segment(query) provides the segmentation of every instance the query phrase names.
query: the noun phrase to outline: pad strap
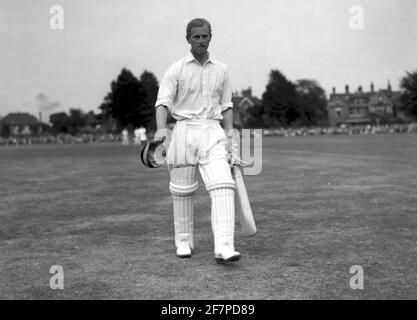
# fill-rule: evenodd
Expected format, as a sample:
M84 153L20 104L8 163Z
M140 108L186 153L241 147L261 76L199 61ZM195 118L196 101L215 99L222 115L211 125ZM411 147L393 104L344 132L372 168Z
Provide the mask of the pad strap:
M198 188L198 182L197 180L194 184L190 185L180 185L170 182L169 187L171 193L177 195L190 195L194 193Z
M236 189L236 185L234 181L235 180L213 180L207 183L206 184L206 190L209 192L213 190L223 188L232 189Z

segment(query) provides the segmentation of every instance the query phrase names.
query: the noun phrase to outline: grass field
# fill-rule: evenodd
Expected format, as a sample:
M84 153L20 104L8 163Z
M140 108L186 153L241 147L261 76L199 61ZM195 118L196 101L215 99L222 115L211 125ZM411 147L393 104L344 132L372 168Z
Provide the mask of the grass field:
M0 299L417 299L417 134L370 136L315 136L288 138L263 138L263 169L261 175L245 177L259 233L251 238L243 237L237 224L236 247L242 254L241 261L228 265L219 265L214 261L209 199L202 182L196 196L195 217L196 251L191 259L177 259L174 248L172 206L168 185L168 174L165 168L150 170L140 164L136 147L110 144L42 145L0 148ZM64 290L52 290L49 285L51 265L61 265L64 270ZM349 287L352 265L362 265L364 272L364 290L354 290Z

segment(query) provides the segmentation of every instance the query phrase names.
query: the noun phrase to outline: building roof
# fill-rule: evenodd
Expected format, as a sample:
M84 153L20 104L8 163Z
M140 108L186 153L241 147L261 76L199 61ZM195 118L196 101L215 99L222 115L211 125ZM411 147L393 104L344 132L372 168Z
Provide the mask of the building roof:
M392 91L384 89L380 89L382 90L371 92L361 92L339 93L334 93L330 95L330 105L334 105L336 101L337 102L344 102L348 104L352 103L353 100L359 99L363 99L367 102L374 100L375 97L384 97L393 104L400 104L401 92L397 91Z
M238 94L237 92L233 94L232 99L233 104L235 108L239 108L246 102L248 103L252 106L261 104L261 100L256 97L252 95L252 91L250 87L249 89L241 91L241 94Z
M244 99L247 99L247 97L237 96L233 97L232 98L233 106L236 108L240 108L241 105ZM250 104L251 103L253 102L249 100Z
M0 121L2 125L19 126L34 125L38 125L42 123L34 116L28 113L10 113L6 116Z
M70 117L64 112L59 112L50 115L50 121L66 121L70 119Z

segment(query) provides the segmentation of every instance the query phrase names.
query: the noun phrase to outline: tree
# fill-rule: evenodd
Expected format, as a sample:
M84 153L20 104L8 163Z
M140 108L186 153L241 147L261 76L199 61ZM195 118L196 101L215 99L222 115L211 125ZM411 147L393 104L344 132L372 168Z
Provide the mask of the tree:
M401 98L402 103L404 103L405 109L407 113L415 119L417 119L417 70L413 72L406 72L406 76L403 77L400 82L400 87L403 91Z
M263 128L265 125L265 111L263 105L257 104L247 109L247 118L244 124L245 127L252 128Z
M326 125L328 120L327 107L327 100L324 91L317 81L313 80L305 79L301 79L296 81L296 86L298 106L300 111L303 116L301 118L303 122L302 125Z
M10 127L8 126L1 125L1 122L0 125L0 136L7 137L11 136L10 135Z
M71 120L69 116L64 112L59 112L50 115L50 121L52 125L52 131L55 133L65 133L69 132L72 125L71 124Z
M269 76L269 80L262 98L262 102L265 113L267 122L266 125L273 126L286 126L296 121L301 115L298 109L297 100L297 95L295 85L288 80L279 70L272 70Z
M140 77L140 81L145 91L145 98L144 109L142 110L143 120L143 126L149 126L154 128L156 127L154 113L155 115L155 105L157 98L158 91L159 87L157 79L153 73L145 70Z
M79 129L83 127L84 125L84 116L85 116L84 112L80 109L70 109L69 119L71 128L70 131L71 133L75 133L79 131Z
M129 127L138 126L145 123L144 119L146 118L146 108L145 99L146 95L144 87L138 79L127 69L123 68L116 80L111 82L111 91L106 96L100 108L106 116L110 116L116 120L123 127Z
M102 111L102 113L98 115L98 118L101 126L101 130L104 132L113 132L117 131L117 121L113 118L112 113L112 100L113 102L112 92L109 92L105 97L102 103L99 107Z

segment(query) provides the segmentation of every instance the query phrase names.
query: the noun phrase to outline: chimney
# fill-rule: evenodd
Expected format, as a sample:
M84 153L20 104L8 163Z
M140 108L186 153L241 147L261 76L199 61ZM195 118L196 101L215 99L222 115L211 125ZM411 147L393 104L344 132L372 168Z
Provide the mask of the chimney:
M373 82L371 82L370 89L371 89L371 93L374 93L374 86Z
M359 86L358 88L358 92L361 93L362 93L363 89L362 91L362 86Z
M334 87L333 86L332 91L333 95L337 94L336 93L336 88Z
M391 92L392 90L391 85L389 79L388 81L388 92Z
M349 86L347 85L345 85L345 93L348 94L349 94Z
M39 121L42 122L42 114L43 113L39 112Z

